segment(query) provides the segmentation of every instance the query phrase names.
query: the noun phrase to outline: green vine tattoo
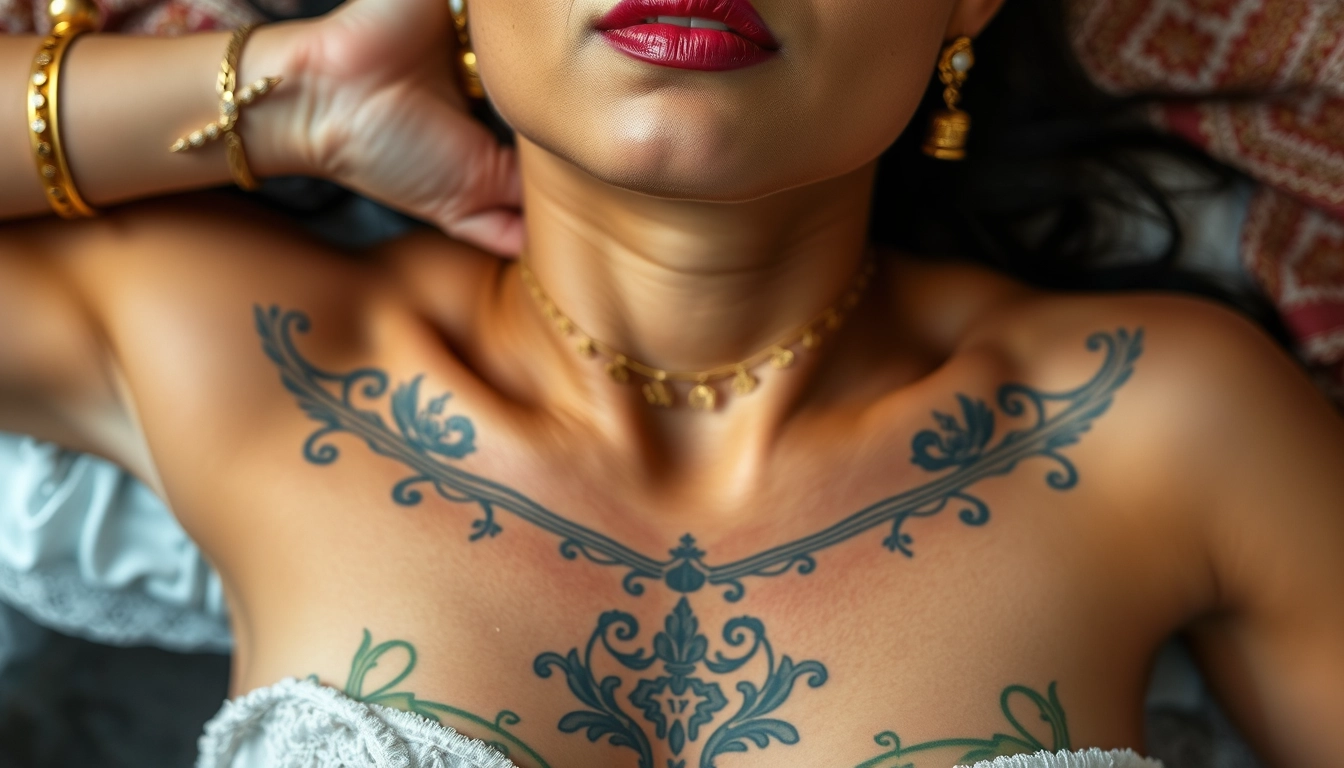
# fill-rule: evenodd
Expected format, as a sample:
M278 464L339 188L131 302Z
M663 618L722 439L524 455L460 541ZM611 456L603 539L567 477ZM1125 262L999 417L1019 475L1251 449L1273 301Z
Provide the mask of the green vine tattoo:
M1065 714L1056 694L1056 683L1052 682L1045 695L1025 686L1013 685L1004 689L999 697L1003 716L1016 734L997 733L987 738L951 738L905 745L894 731L885 731L874 737L875 742L888 750L860 764L855 768L915 768L925 761L930 765L947 765L948 756L956 756L956 765L968 765L1002 756L1038 752L1044 750L1055 752L1072 748ZM1015 699L1025 699L1033 705L1041 720L1049 725L1051 733L1049 742L1042 741L1018 720L1012 709Z
M442 725L447 725L445 718L453 722L469 723L472 730L488 736L482 741L511 759L520 754L525 755L539 768L551 767L535 750L508 729L521 723L521 717L509 710L502 710L492 720L447 704L418 698L413 692L393 690L412 673L417 662L417 652L412 644L403 640L391 640L373 646L371 633L365 628L362 642L354 657L344 691L346 695L357 701L389 707L417 714ZM407 659L405 667L388 682L373 691L364 692L365 678L378 664L381 657L393 650L405 651Z

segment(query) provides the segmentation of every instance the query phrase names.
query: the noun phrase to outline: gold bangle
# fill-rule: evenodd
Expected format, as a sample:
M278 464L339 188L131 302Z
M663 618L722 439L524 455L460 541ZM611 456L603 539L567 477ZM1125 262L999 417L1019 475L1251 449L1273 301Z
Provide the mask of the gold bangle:
M176 140L170 148L172 152L190 151L222 138L225 142L229 169L234 182L242 189L252 191L260 187L248 164L242 140L237 128L243 108L273 90L281 81L281 77L265 77L241 88L237 87L237 74L242 47L256 25L247 25L234 30L225 52L216 81L216 91L220 98L220 115L217 121L211 122L202 128Z
M86 18L58 20L49 35L45 37L35 57L28 85L28 112L31 142L38 173L49 203L55 212L65 219L97 216L97 211L86 203L74 183L62 145L59 127L59 87L62 61L69 45L78 36L93 29L95 25Z

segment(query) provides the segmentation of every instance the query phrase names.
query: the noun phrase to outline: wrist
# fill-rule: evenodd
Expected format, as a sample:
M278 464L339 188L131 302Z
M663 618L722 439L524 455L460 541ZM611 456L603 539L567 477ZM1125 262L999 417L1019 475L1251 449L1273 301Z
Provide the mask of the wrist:
M249 38L239 60L239 85L250 83L264 77L278 77L283 80L270 94L249 106L242 114L238 129L245 143L248 161L257 178L290 175L319 175L312 148L310 118L312 114L313 91L312 74L307 64L312 23L304 20L270 24L258 28Z

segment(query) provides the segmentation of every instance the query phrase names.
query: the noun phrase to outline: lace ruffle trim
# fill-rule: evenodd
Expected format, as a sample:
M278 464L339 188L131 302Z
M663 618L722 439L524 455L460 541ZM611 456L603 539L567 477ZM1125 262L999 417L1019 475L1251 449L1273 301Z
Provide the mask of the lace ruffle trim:
M228 652L233 644L226 619L167 604L139 591L97 589L84 583L75 564L51 566L31 571L22 571L0 564L0 601L10 605L37 623L60 632L105 644L121 646L152 645L179 652Z
M316 765L346 765L351 758L377 768L517 768L510 760L483 742L414 714L352 700L341 692L312 681L291 678L225 703L220 712L209 722L199 742L200 756L196 768L254 768L232 764L242 744L256 737L279 749L271 751L269 768L291 768ZM1162 764L1127 749L1106 751L1094 748L1079 751L1010 756L977 763L973 768L1162 768Z
M268 768L347 764L349 759L360 759L359 764L384 768L516 768L515 764L489 745L415 714L353 700L341 692L312 681L290 678L225 703L220 712L208 723L198 745L200 754L196 768L253 768L233 765L234 758L245 742L258 738L283 750L283 754L271 753Z
M976 762L971 768L1163 768L1161 761L1142 757L1130 749L1105 751L1097 748L1075 751L1063 751L1055 753L1044 751L1037 753L1000 757L990 761Z

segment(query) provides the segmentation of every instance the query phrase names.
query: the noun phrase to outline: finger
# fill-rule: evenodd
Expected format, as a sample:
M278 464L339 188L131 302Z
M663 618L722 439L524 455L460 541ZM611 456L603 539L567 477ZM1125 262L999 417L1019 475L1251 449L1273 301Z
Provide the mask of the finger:
M501 145L483 129L479 128L478 140L469 144L475 149L464 158L458 183L444 186L441 191L439 213L432 217L447 234L503 255L517 254L522 244L522 221L520 213L522 194L518 158L515 149Z
M492 137L484 151L472 160L477 164L467 193L485 206L522 207L522 187L518 156L516 149L497 143Z
M441 223L441 227L453 237L501 256L512 257L519 255L523 249L525 236L522 212L516 209L499 208L480 212L466 218L447 223Z

